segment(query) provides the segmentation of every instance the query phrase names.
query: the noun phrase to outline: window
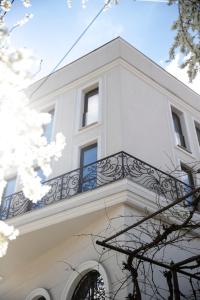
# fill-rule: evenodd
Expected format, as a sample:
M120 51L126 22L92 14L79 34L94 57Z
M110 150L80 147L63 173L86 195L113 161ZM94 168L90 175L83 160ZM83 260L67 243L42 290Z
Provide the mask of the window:
M192 170L188 167L182 164L181 165L182 177L181 177L183 182L192 187L194 187L194 179L192 174Z
M1 207L0 217L2 220L7 218L5 217L7 217L9 213L9 209L12 198L8 196L10 196L15 192L16 182L16 177L14 177L9 179L8 179L3 193Z
M172 115L174 127L176 140L176 144L179 146L181 146L185 148L186 148L185 136L184 138L182 127L180 115L176 112L172 111Z
M38 288L34 290L26 297L26 300L50 300L52 299L48 291L43 288Z
M97 151L97 143L88 146L81 149L80 162L80 166L81 170L80 175L80 191L86 191L90 189L92 189L96 187L96 171Z
M39 200L35 203L32 202L31 207L31 209L35 209L44 207L45 204L44 203L43 199L37 199ZM38 175L41 180L41 182L44 182L46 179L46 177L43 172L41 168L39 168L39 167L34 170L37 172L37 177Z
M46 177L43 172L41 168L37 168L35 171L37 172L37 177L38 175L41 180L41 182L44 182L46 179Z
M191 187L191 189L189 188L187 192L189 193L192 189L193 187L194 189L194 180L192 172L192 170L188 167L182 164L181 165L181 181L182 181L186 184ZM193 198L192 196L191 196L187 198L186 202L187 206L188 204L191 205Z
M94 123L98 121L99 102L99 91L98 87L94 89L86 93L85 92L84 99L83 118L82 119L82 127L84 127Z
M93 300L97 299L100 300L104 300L106 299L105 295L105 291L104 282L102 277L97 270L93 270L89 272L80 280L74 292L71 300Z
M195 122L195 127L198 141L200 147L200 125L199 124Z
M48 145L51 141L52 137L52 133L54 118L54 110L52 110L48 112L51 116L51 121L43 127L44 130L43 135L46 137Z
M16 181L16 177L14 177L12 178L7 180L7 183L3 193L3 198L4 198L14 193L15 191Z

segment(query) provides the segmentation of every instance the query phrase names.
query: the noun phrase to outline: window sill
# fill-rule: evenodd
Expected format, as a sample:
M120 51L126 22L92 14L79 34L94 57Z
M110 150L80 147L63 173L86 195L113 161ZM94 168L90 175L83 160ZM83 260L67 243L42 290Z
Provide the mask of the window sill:
M79 132L83 131L87 131L86 130L91 128L96 127L101 124L99 122L95 122L93 123L92 123L86 126L79 128Z
M175 148L186 154L191 156L193 159L194 157L191 151L184 147L180 145L176 145L175 147L177 147Z

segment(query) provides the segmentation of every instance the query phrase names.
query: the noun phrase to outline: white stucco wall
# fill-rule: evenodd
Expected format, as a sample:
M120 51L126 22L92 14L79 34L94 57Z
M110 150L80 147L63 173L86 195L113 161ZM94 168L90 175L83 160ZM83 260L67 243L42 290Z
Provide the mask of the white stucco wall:
M161 169L171 171L181 162L188 163L200 160L200 151L194 125L194 121L200 122L200 97L122 40L117 39L56 72L34 96L32 100L32 106L46 112L55 107L55 119L53 129L53 139L57 132L62 132L66 138L67 145L60 160L53 164L52 178L79 167L80 157L80 148L95 142L98 142L98 159L123 150ZM129 204L129 195L124 196L123 191L127 192L127 187L120 189L120 182L111 187L107 186L75 197L42 209L23 216L8 221L21 229L21 235L12 245L9 249L8 254L0 263L0 274L4 278L0 283L0 299L7 300L24 300L34 289L43 288L51 294L52 300L63 300L63 293L67 290L66 286L76 268L88 261L98 261L100 256L87 234L102 234L109 235L108 230L115 231L127 223L127 219L117 217L132 214L139 214L146 207L152 207L151 199L155 195L134 184L131 188L135 195ZM95 124L86 128L80 128L82 114L81 109L83 98L83 91L95 85L99 85L99 121ZM120 264L124 257L110 253L100 261L107 274L111 292L117 289L119 280L122 276ZM189 152L176 146L171 111L171 105L183 113L184 129L188 142ZM127 296L127 287L117 297L120 300ZM33 91L41 81L29 89ZM114 217L111 228L108 221ZM110 188L110 194L105 196ZM130 217L128 222L133 222Z

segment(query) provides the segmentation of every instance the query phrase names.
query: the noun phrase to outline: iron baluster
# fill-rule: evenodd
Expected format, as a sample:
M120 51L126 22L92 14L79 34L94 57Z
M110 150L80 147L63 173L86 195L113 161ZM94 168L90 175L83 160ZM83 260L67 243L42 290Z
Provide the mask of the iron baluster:
M49 205L58 201L69 198L79 193L90 191L123 178L129 178L134 182L159 195L165 195L166 199L174 201L179 196L186 194L191 187L172 176L125 152L122 151L109 156L87 165L56 177L43 183L51 185L51 189L44 197L45 205ZM9 205L4 215L4 206L1 207L1 212L5 219L25 213L27 210L27 200L21 191L10 196ZM30 207L30 211L34 209L34 206ZM83 173L85 169L87 172Z

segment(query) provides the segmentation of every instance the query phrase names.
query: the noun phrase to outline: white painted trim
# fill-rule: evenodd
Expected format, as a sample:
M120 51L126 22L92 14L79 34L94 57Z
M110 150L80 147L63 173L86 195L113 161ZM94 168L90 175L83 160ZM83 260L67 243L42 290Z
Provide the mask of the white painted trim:
M49 97L56 97L67 92L72 89L78 88L80 85L84 85L87 81L91 80L91 82L95 78L97 78L106 72L111 70L114 67L118 65L121 59L119 56L111 61L103 65L96 69L92 70L92 71L80 76L78 78L64 84L64 85L57 88L52 91L46 93L46 94L39 95L34 99L33 97L31 104L35 106L40 101L44 102L48 101ZM39 81L35 83L36 84L40 83L39 82Z
M99 262L91 260L92 261L87 261L78 266L78 267L71 275L65 286L61 296L61 300L70 300L76 287L80 280L89 272L93 270L94 270L98 271L101 275L103 279L105 288L106 295L108 296L110 292L110 285L108 276L106 271L104 267Z
M191 94L192 97L197 99L199 95L191 90L191 89L164 70L154 62L130 45L125 41L119 38L114 40L87 54L56 72L53 74L51 80L57 79L61 75L66 75L69 69L73 75L78 66L84 70L85 62L87 62L87 66L93 58L93 55L96 50L97 58L101 57L102 59L101 64L99 61L91 63L91 68L87 68L85 72L81 72L81 74L77 74L76 79L72 76L68 76L66 82L59 87L53 91L47 85L46 91L42 90L38 93L38 97L32 100L36 103L39 98L45 98L52 94L56 95L62 93L62 91L70 88L76 87L78 83L83 82L88 78L92 78L95 74L100 74L100 72L107 71L111 65L115 65L117 61L122 61L137 72L142 78L149 81L152 85L156 86L166 94L167 93L180 101L185 102L186 105L198 110L199 112L199 107L194 107L194 101L192 106L188 99L187 94ZM34 84L30 89L30 91L35 89L41 82L44 78ZM113 56L106 55L111 49L114 50ZM161 79L157 78L156 74L160 74ZM173 86L174 83L177 87L178 85L179 90ZM140 66L144 63L147 68ZM169 89L169 86L165 81L172 85ZM184 90L183 91L180 96L180 89ZM52 84L50 80L49 85ZM186 95L183 93L186 92Z
M50 300L52 299L49 293L46 289L42 288L39 288L35 289L27 296L25 300L36 300L40 297L42 296L45 297L46 300Z
M200 112L200 110L196 107L187 102L186 100L176 94L172 90L168 89L160 84L159 83L158 81L154 81L151 77L147 76L149 75L142 72L142 71L138 69L130 62L121 57L115 60L120 62L118 63L134 74L140 79L144 81L147 84L151 86L168 98L173 99L174 103L171 105L179 105L184 107L184 110L187 109L191 112ZM195 92L185 85L185 87L189 89L193 95L193 91L196 94ZM168 74L170 77L171 74L167 72L167 76ZM181 82L180 82L181 84L183 83Z
M173 111L180 119L181 126L183 134L183 135L185 138L186 149L185 150L181 148L179 149L181 149L185 152L190 155L192 155L193 154L189 152L193 151L191 150L191 146L189 138L189 133L188 135L189 129L186 117L186 115L185 111L182 110L176 106L172 104L171 105L171 120L173 128L174 129L173 120L172 113ZM176 144L175 131L175 129L174 131L174 143L175 147L180 146Z
M76 117L73 119L75 120L74 127L74 134L79 134L81 131L81 133L91 128L97 124L100 125L102 121L102 79L103 78L99 77L98 78L91 80L86 83L80 87L78 89L76 97ZM84 103L85 93L95 88L98 87L99 90L98 95L99 96L98 101L98 120L94 124L90 124L89 126L82 127L82 119L83 115Z
M62 201L20 216L9 219L7 223L19 229L21 235L43 228L50 226L50 225L59 224L60 222L69 220L97 211L101 210L105 210L105 206L110 207L124 203L127 201L127 194L130 192L132 196L131 200L138 209L144 209L144 207L147 207L152 204L156 210L155 201L155 193L152 192L128 179L123 179L94 190L80 194L69 199Z
M73 146L73 150L72 163L73 164L72 169L75 169L80 168L80 157L81 149L83 148L91 145L97 143L97 160L101 159L102 157L101 148L101 136L99 135L95 135L94 139L89 136L85 137L84 142L84 144L81 140L80 142Z
M196 128L197 126L200 130L200 120L193 116L192 115L193 130L195 138L194 145L195 149L197 149L198 156L200 153L200 146L197 135Z

